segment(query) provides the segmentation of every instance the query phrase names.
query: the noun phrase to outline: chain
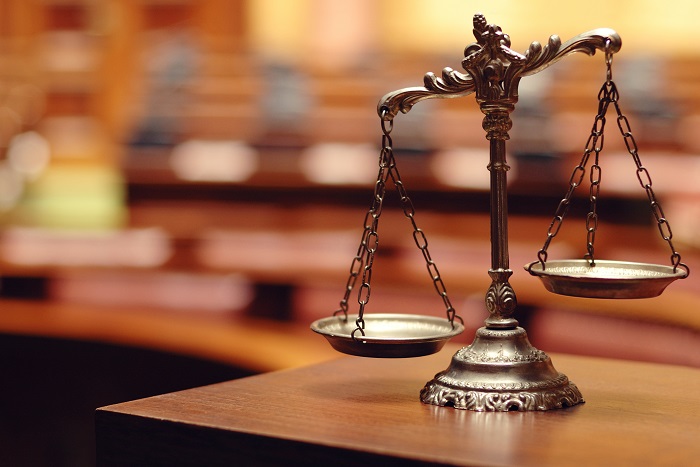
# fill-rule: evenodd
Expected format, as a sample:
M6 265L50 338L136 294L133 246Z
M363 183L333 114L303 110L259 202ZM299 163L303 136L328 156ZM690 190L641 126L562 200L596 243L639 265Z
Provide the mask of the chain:
M628 152L632 157L637 168L636 173L639 183L645 190L661 236L668 244L672 253L670 257L674 274L679 267L686 271L686 278L689 273L689 267L681 261L681 255L676 251L672 241L673 234L669 223L654 192L649 172L642 164L638 154L638 147L631 130L628 119L622 112L619 105L619 93L616 85L612 79L612 53L606 45L606 80L598 94L598 111L580 163L575 168L570 179L568 192L560 202L548 230L546 239L543 246L538 253L538 260L529 265L528 271L539 262L544 270L547 257L547 250L553 238L558 234L565 216L568 211L573 193L582 182L590 155L595 153L595 159L590 171L590 209L586 219L587 237L587 252L585 256L589 261L591 266L595 266L594 244L598 223L597 206L602 172L599 163L599 155L603 148L604 136L605 118L609 105L613 103L617 116L617 124Z
M671 227L657 198L652 187L652 181L649 172L642 164L638 152L638 147L631 130L629 122L627 118L621 111L619 104L619 94L613 81L611 83L611 102L613 102L617 117L617 124L626 146L627 150L635 162L637 178L641 186L646 192L659 232L662 238L668 245L671 251L670 258L674 274L680 268L684 269L686 273L685 278L689 275L690 270L688 266L681 261L681 256L676 250L672 241L673 235Z
M447 293L446 287L442 279L436 263L432 258L428 248L428 240L423 230L419 228L415 220L415 209L413 204L407 193L404 185L402 181L397 167L394 162L390 175L399 195L404 215L411 223L413 230L413 236L415 244L421 252L426 263L426 267L436 291L443 301L446 311L447 318L452 326L456 318L463 324L462 318L456 315L456 311L452 305ZM390 151L392 154L393 161L393 151Z
M385 109L381 116L382 146L379 157L379 169L372 203L365 217L363 234L356 254L352 261L344 295L340 302L340 308L334 312L334 316L342 313L347 320L348 302L350 295L356 284L361 271L362 273L361 285L358 294L359 313L356 322L356 328L351 335L354 340L357 332L364 336L365 332L364 310L370 298L372 269L374 258L379 242L377 230L386 191L386 183L390 179L397 190L405 217L409 219L413 228L413 237L426 262L426 266L438 294L442 299L446 309L446 314L449 321L453 326L455 318L463 323L462 318L458 316L447 294L446 288L436 264L432 258L428 249L428 242L424 232L417 225L415 219L415 209L402 181L395 160L393 150L393 143L390 134L393 129L393 119L387 117L388 113Z
M363 232L357 252L351 263L350 274L346 284L346 291L340 302L340 308L334 312L334 316L342 313L347 321L348 300L354 288L361 271L362 275L361 285L358 291L359 312L356 321L356 328L352 334L353 339L358 331L364 336L365 334L364 309L370 298L372 269L375 254L379 243L378 228L379 219L382 213L383 203L386 192L386 183L390 175L394 161L391 146L391 139L389 135L393 127L393 122L382 120L382 149L379 156L379 169L375 185L373 199L370 207L365 216Z
M598 95L598 111L595 117L591 132L586 143L580 162L574 169L570 177L568 190L556 209L555 214L549 226L546 239L543 246L538 253L538 260L529 265L528 271L539 262L544 270L548 255L547 251L551 242L559 232L571 204L571 200L575 191L583 182L590 156L594 153L594 162L591 169L590 176L591 185L589 195L590 209L586 219L587 237L587 252L586 257L592 266L594 263L594 242L598 224L597 205L599 194L602 171L599 164L599 155L602 150L604 141L604 130L606 121L605 117L608 107L611 102L606 83L602 86Z
M591 266L595 266L594 244L598 225L597 203L599 195L602 174L602 170L599 164L600 154L603 148L604 142L604 131L606 120L605 116L611 101L608 89L608 83L612 81L606 81L606 82L601 88L598 95L598 111L596 115L589 139L584 150L584 157L588 158L591 153L595 154L593 163L590 170L590 188L589 193L590 209L586 218L587 240L586 246L587 252L584 258L588 259ZM609 80L611 80L612 75L610 71L607 76Z

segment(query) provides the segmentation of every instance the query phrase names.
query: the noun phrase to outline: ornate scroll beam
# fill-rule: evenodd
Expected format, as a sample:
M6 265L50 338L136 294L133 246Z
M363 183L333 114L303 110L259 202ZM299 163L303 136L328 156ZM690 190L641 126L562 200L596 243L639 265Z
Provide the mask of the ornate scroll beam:
M447 66L442 72L442 78L438 78L434 73L428 72L424 77L424 87L412 87L400 89L386 94L380 99L377 109L380 116L387 120L392 119L400 112L408 113L415 104L423 100L435 98L454 98L469 95L475 91L475 86L472 78Z
M437 77L433 72L428 72L424 77L424 86L405 88L390 92L382 97L377 106L378 114L386 120L393 119L399 112L408 113L415 104L423 100L437 98L455 98L465 96L475 92L474 80L467 74L445 67L442 72L442 77ZM564 57L573 53L581 52L593 57L597 49L605 52L608 42L610 53L617 53L621 47L621 38L614 30L607 28L599 28L578 35L563 44L557 35L552 35L544 47L538 41L532 42L525 54L525 64L519 71L520 76L527 76L535 74L552 65ZM470 50L473 46L481 47L478 43L474 43L465 50Z

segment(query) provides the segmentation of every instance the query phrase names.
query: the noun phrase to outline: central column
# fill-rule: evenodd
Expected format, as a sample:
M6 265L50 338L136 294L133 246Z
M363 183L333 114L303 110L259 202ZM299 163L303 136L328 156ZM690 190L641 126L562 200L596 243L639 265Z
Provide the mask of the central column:
M490 316L485 323L487 328L500 329L513 329L519 324L512 316L517 304L516 295L507 279L513 274L509 267L508 232L507 179L507 173L510 168L507 163L506 156L506 141L509 137L508 132L513 125L509 115L514 103L498 107L488 103L482 103L481 108L485 115L483 126L487 133L486 137L490 142L490 161L488 167L490 174L490 210L491 268L488 272L493 282L487 291L485 300Z
M512 271L509 267L508 236L507 179L506 143L512 124L510 117L518 98L517 91L519 80L528 58L509 49L510 39L497 25L487 25L482 15L476 15L474 19L474 33L478 42L467 47L462 65L473 81L476 99L484 116L483 127L490 145L490 160L488 166L490 177L491 267L488 272L492 282L486 294L485 303L490 315L485 321L485 326L479 329L472 344L460 350L453 356L449 367L426 384L420 395L421 401L428 404L480 411L545 410L574 405L583 401L580 391L562 374L556 371L547 355L530 344L525 331L512 316L516 307L516 295L509 282Z

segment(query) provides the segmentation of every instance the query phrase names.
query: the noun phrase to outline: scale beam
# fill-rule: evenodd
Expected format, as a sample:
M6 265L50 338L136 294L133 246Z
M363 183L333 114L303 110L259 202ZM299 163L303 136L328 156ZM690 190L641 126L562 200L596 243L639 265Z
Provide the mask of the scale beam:
M599 28L579 35L562 44L561 39L556 35L552 35L545 46L536 41L532 43L523 56L510 49L510 40L508 35L502 33L500 27L486 24L483 15L475 15L475 25L474 34L477 40L486 42L482 34L497 34L502 42L496 48L504 51L507 56L514 57L517 63L522 63L517 77L533 75L545 69L570 54L580 52L591 56L595 54L596 50L605 51L608 43L610 52L617 53L621 47L621 38L613 29ZM429 72L424 77L424 86L403 88L386 94L380 100L377 107L379 115L386 119L393 119L399 112L408 113L415 103L428 99L456 98L469 95L477 91L473 74L460 72L446 66L442 72L442 76L438 77L435 73ZM479 42L465 48L465 58L462 63L463 67L471 55L487 49ZM490 27L498 30L492 33L488 32ZM478 30L476 25L477 17L479 22Z

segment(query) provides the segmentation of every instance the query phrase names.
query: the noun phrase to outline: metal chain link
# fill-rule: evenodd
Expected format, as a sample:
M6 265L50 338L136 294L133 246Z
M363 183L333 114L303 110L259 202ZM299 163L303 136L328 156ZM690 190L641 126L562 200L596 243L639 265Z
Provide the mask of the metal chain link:
M587 252L585 256L589 261L591 266L595 266L594 242L598 224L597 207L602 172L599 163L599 155L603 147L605 118L609 105L613 103L617 116L617 124L628 152L632 157L637 168L636 173L639 183L645 190L661 236L668 244L672 253L670 257L674 274L679 267L686 271L686 278L690 273L689 267L681 261L681 255L676 251L672 241L673 234L669 223L654 192L649 172L642 164L638 154L638 147L633 135L627 117L622 113L619 103L619 93L616 85L612 79L612 53L606 49L606 80L598 94L599 105L596 117L580 163L575 168L570 179L570 187L565 197L561 200L549 227L544 245L538 252L538 260L529 265L530 272L533 265L539 262L544 270L547 257L547 250L552 240L558 233L568 210L573 193L583 180L587 163L591 153L595 153L595 161L591 168L590 179L591 184L589 198L591 207L586 219L587 237Z
M414 242L421 252L426 262L426 266L438 294L442 299L445 306L448 320L453 325L456 318L463 324L462 318L458 316L447 294L446 288L436 264L432 258L428 249L428 241L423 230L418 227L415 220L415 209L402 181L395 160L393 150L393 143L390 134L393 129L393 119L387 117L388 111L381 114L382 146L379 157L379 170L375 187L373 201L365 217L364 228L360 244L356 254L352 261L344 295L340 302L340 308L334 312L334 316L342 312L347 320L348 302L350 295L356 284L361 270L362 274L361 284L358 294L359 313L356 322L356 328L351 335L355 340L357 331L364 337L365 331L364 310L370 298L372 268L379 241L377 230L386 191L386 183L390 179L397 190L405 217L409 219L413 228L413 234Z
M379 169L375 185L373 199L370 207L365 216L363 234L356 254L352 261L349 275L344 296L340 302L340 308L333 313L337 315L342 312L347 320L348 302L350 295L356 284L361 270L362 274L361 285L358 294L359 313L355 323L357 327L352 334L353 339L358 331L364 336L364 309L370 298L372 268L376 251L379 243L378 228L379 219L382 213L383 203L386 192L386 183L391 173L391 166L394 162L391 147L391 140L389 135L393 127L393 121L386 122L382 119L382 149L379 156Z
M625 143L627 150L635 162L637 178L641 186L646 192L660 234L662 238L668 245L671 251L670 258L674 274L680 266L686 273L685 278L689 275L690 271L689 267L681 261L681 256L676 250L672 241L673 235L671 227L657 198L652 187L652 181L649 172L642 164L638 152L638 147L631 130L629 122L627 118L621 111L619 104L619 94L613 81L611 84L611 101L614 105L616 111L618 127Z
M585 256L593 266L594 264L594 242L598 224L597 205L599 194L602 171L599 164L599 155L602 150L604 139L605 117L608 107L611 102L606 82L601 88L598 97L599 104L592 128L579 163L574 169L569 180L569 189L559 204L547 232L547 237L542 248L538 251L538 260L530 264L528 269L530 270L534 264L540 263L544 270L548 255L547 251L551 242L559 232L571 204L572 197L576 189L582 184L591 154L595 155L590 174L590 180L591 184L589 196L590 204L590 209L586 219L587 237L587 252Z
M590 143L586 146L585 151L589 154L593 151L595 155L593 163L590 170L590 188L589 192L590 208L586 218L587 240L587 252L585 256L588 259L591 266L595 266L594 244L598 225L597 202L599 196L602 171L599 162L600 153L603 149L604 139L605 115L610 102L607 95L604 91L605 85L599 94L599 108L591 132L589 139Z

